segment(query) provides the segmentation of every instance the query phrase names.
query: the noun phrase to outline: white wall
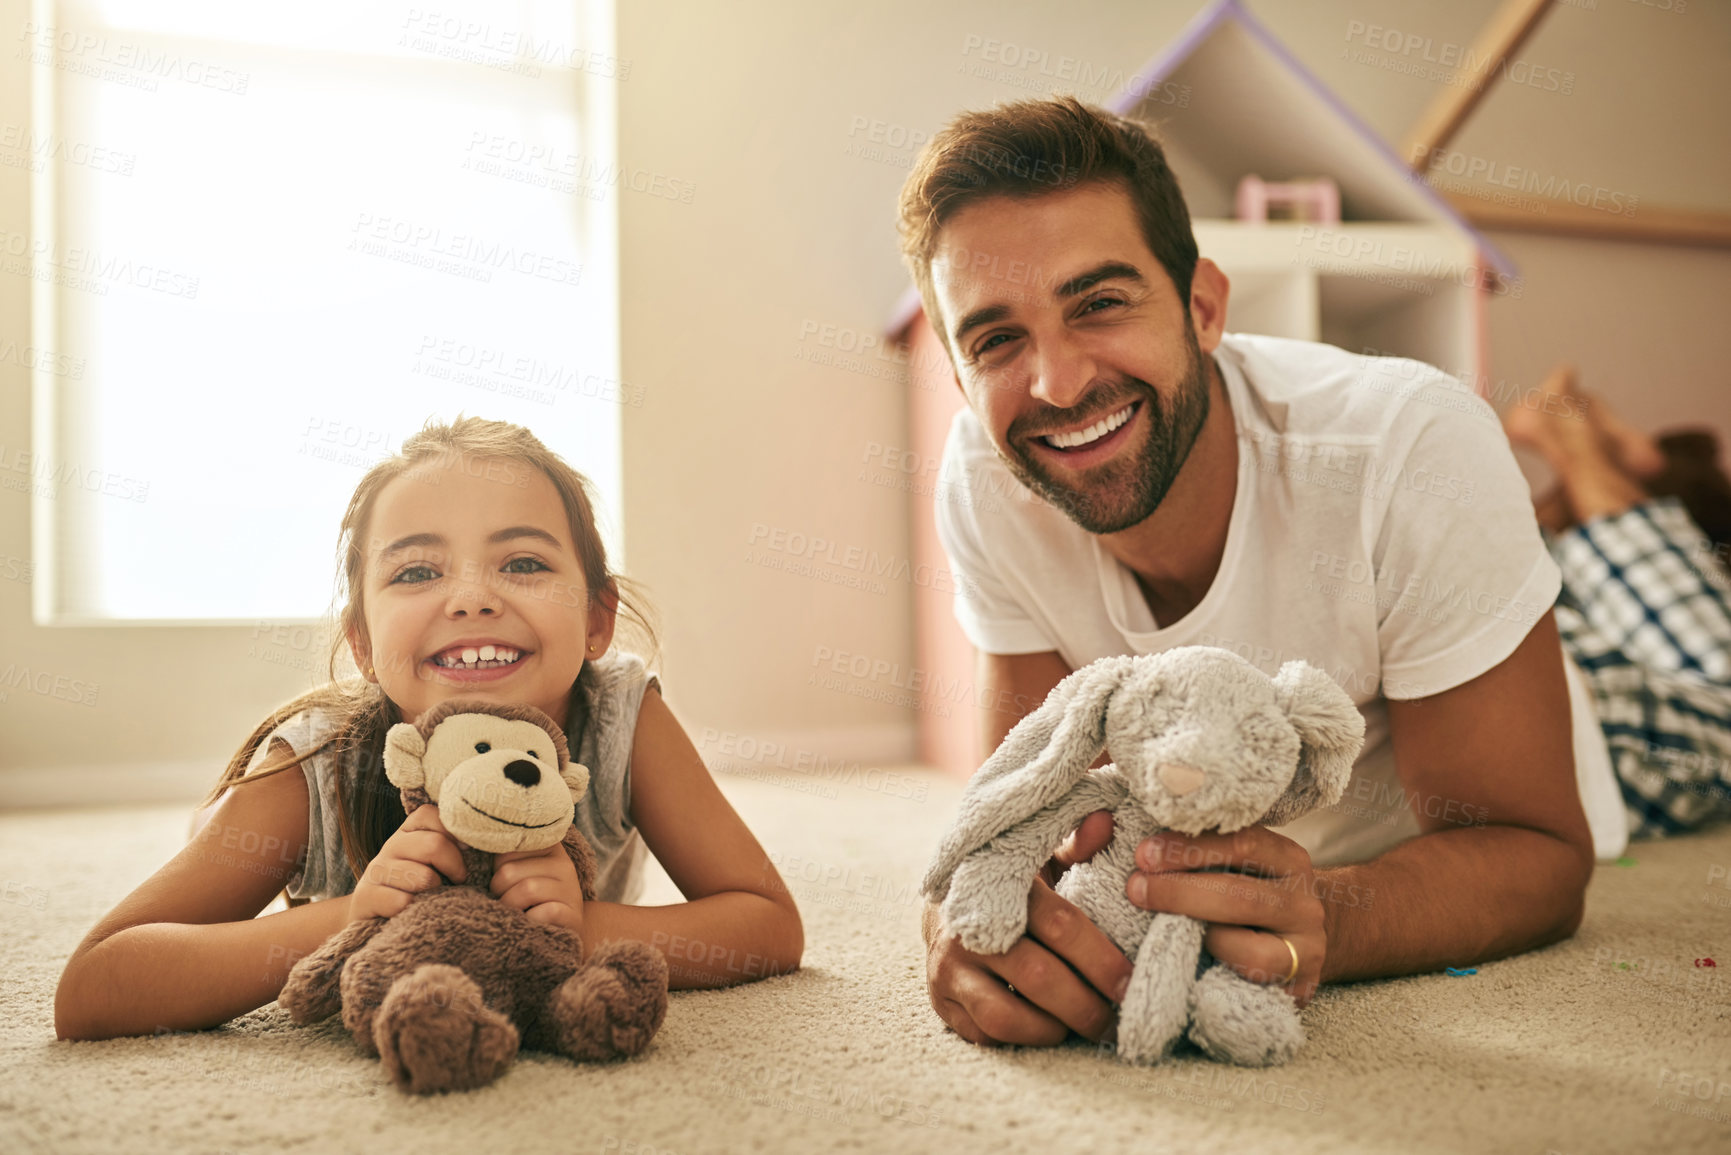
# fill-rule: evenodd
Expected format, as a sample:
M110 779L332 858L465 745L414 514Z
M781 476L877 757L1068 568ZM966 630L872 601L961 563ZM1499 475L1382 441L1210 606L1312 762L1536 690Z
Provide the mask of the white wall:
M826 328L874 336L906 281L894 246L893 203L913 150L869 139L877 121L892 141L936 129L953 111L1037 92L1038 67L971 73L988 38L1128 75L1184 25L1199 2L963 3L623 0L617 54L633 64L618 93L622 163L698 186L692 204L621 193L623 379L645 387L645 405L625 411L626 552L630 571L648 584L663 615L667 695L701 744L706 728L785 739L816 752L888 759L912 747L908 712L808 683L820 647L907 667L912 657L909 584L885 579L882 594L845 588L748 562L753 526L826 537L844 563L851 548L883 559L907 557L906 494L859 480L869 445L904 446L902 392L891 378L805 361ZM1463 151L1640 196L1643 205L1731 209L1731 14L1724 5L1691 2L1680 15L1628 0L1599 0L1595 9L1558 5L1521 56L1576 74L1571 95L1505 85L1491 95L1455 145ZM121 765L127 781L207 782L263 710L306 686L303 673L249 658L247 629L40 629L30 623L28 586L8 577L8 558L28 558L28 505L23 493L0 489L0 671L14 662L99 684L91 709L14 689L0 706L0 792L80 767ZM1530 384L1561 356L1581 363L1587 380L1645 424L1700 418L1731 431L1731 392L1722 387L1731 341L1719 317L1731 292L1731 253L1504 235L1496 238L1523 268L1526 294L1491 305L1492 375ZM1344 55L1354 20L1466 44L1499 1L1260 0L1251 7L1376 130L1397 142L1439 88L1435 83ZM0 359L0 446L22 449L29 420L27 373ZM28 338L25 278L0 272L0 342ZM0 229L27 229L27 173L0 166ZM28 77L9 57L0 61L0 121L26 116ZM29 13L26 0L0 0L0 28L17 29Z
M863 654L889 674L850 685L893 693L912 663L911 581L884 577L881 594L769 569L746 559L756 526L835 542L830 575L849 577L849 549L859 566L896 566L909 555L905 491L871 483L897 479L872 446L906 447L905 405L896 362L866 353L853 368L801 359L859 336L875 340L906 280L895 245L894 204L916 150L907 140L930 134L956 109L999 100L1016 91L962 71L981 57L968 38L1005 40L1087 60L1094 71L1132 75L1154 45L1175 34L1196 6L1097 3L1012 11L997 3L840 5L789 1L742 4L630 3L620 13L620 53L634 65L620 98L623 161L697 182L690 207L639 197L623 200L623 377L651 383L651 402L626 414L626 520L631 568L656 591L668 624L668 693L701 741L706 727L783 738L794 747L871 758L906 757L913 748L909 711L810 683L822 653Z

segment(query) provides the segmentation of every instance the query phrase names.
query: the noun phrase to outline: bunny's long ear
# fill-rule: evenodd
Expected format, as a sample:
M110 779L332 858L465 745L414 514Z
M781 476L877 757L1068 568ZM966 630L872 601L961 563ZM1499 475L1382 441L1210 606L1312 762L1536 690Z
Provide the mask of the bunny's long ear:
M1344 793L1363 742L1365 722L1349 696L1327 673L1301 660L1285 662L1273 679L1279 703L1302 740L1298 766L1290 785L1262 820L1263 825L1283 825L1318 807L1335 804Z
M1074 672L1058 684L1039 708L1019 722L965 787L956 819L940 845L922 883L922 892L935 899L943 896L960 861L993 838L1062 798L1073 788L1103 750L1107 703L1132 670L1132 657L1103 659Z

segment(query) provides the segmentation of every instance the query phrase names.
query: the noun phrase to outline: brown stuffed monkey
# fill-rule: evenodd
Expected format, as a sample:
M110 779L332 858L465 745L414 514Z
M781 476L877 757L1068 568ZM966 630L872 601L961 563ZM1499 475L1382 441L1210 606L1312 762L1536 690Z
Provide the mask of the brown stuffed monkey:
M466 881L417 894L397 916L353 921L294 966L278 1000L298 1025L319 1021L338 1011L365 1053L379 1056L399 1087L419 1094L484 1086L504 1071L521 1045L586 1061L635 1055L647 1045L664 1019L669 971L659 951L639 941L606 942L585 957L575 931L532 921L489 893L495 853L544 848L562 842L576 868L584 899L593 900L596 866L593 851L573 823L575 802L588 790L588 770L572 762L560 727L534 707L450 700L388 731L384 759L387 778L400 788L406 814L429 802L437 804L441 821L461 847Z

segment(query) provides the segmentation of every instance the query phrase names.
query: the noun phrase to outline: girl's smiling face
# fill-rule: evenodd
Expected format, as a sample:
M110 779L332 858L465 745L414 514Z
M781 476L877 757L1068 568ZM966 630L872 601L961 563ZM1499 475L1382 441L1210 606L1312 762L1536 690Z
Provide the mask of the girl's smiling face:
M552 482L537 469L511 459L459 457L407 470L380 490L368 523L362 609L366 633L352 632L348 640L359 667L411 720L442 701L461 696L535 706L564 726L572 687L586 658L600 657L611 643L615 604L606 590L591 600L564 506Z

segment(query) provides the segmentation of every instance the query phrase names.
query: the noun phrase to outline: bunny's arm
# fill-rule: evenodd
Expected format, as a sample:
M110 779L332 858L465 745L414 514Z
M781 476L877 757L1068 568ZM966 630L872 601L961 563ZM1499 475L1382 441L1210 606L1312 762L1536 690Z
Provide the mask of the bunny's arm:
M1026 931L1029 885L1054 851L1087 815L1097 810L1115 810L1128 795L1124 781L1113 769L1088 773L1067 795L1002 833L966 857L952 875L941 911L944 926L959 938L964 948L975 953L991 955L1006 953Z
M1067 798L1088 773L1091 764L1105 748L1105 712L1112 694L1134 668L1135 657L1116 656L1099 660L1061 680L1041 706L1019 722L965 788L954 824L944 837L922 882L921 892L930 899L942 899L961 861L995 838Z

